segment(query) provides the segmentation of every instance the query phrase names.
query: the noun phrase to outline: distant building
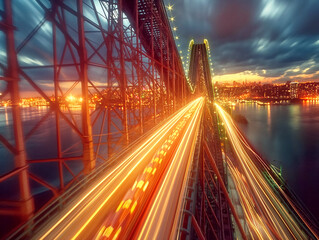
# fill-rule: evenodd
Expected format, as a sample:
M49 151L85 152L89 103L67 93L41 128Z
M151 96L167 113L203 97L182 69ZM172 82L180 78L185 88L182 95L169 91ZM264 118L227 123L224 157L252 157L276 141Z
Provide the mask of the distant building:
M290 98L293 99L298 98L298 84L300 83L296 82L291 82L290 85Z
M269 101L274 100L276 101L292 99L319 99L319 82L291 82L289 81L285 83L269 83L261 85L253 82L247 83L247 85L238 83L234 81L232 85L228 84L215 84L215 96L221 99L225 98L229 100L232 99L269 99Z

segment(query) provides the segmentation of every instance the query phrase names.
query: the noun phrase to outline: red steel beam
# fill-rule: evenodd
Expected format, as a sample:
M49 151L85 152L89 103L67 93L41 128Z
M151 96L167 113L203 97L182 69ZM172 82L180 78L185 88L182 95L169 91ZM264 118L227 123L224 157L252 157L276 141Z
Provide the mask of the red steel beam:
M232 203L227 190L224 184L223 179L219 173L218 169L213 157L207 144L205 140L203 143L204 152L205 151L207 155L213 169L215 173L220 184L222 190L225 196L232 213L234 217L236 223L238 227L240 232L243 239L246 240L247 238L241 224L238 216Z
M197 222L196 217L195 219L194 215L191 216L191 221L196 233L198 238L201 240L205 240L204 234L203 234L199 225Z
M6 180L11 177L16 175L22 171L23 171L27 170L28 166L28 165L23 166L25 167L17 168L7 173L2 176L0 176L0 183Z
M78 51L80 59L80 76L82 92L82 128L83 136L82 134L83 148L83 154L84 174L90 173L95 167L95 162L93 148L92 128L89 110L89 106L88 83L88 70L87 53L85 43L84 23L83 14L83 0L77 0L77 4L78 18L77 17L78 24L78 28L79 46Z
M44 15L25 38L18 47L18 54L15 50L12 22L11 0L5 0L5 14L11 18L11 22L5 17L2 22L7 39L7 56L9 70L0 80L4 80L8 87L0 98L10 94L13 104L13 115L15 135L16 140L14 144L3 137L0 139L11 151L16 163L16 168L0 178L4 181L13 176L19 176L21 198L25 208L33 212L33 202L29 182L30 178L40 183L58 195L83 175L83 171L75 174L71 167L66 164L68 160L81 160L84 164L84 174L89 173L95 166L95 161L99 160L106 161L107 157L103 155L103 144L107 144L108 156L127 143L131 138L132 133L136 133L138 127L141 134L151 127L152 121L172 112L182 95L178 85L185 80L182 70L177 50L165 11L164 4L156 0L125 0L87 1L77 0L75 6L67 4L62 1L51 1L50 7L41 0L32 3L43 9ZM49 103L49 109L47 114L36 122L26 135L22 133L18 83L19 74L39 94ZM44 129L51 116L54 116L55 138L55 152L46 158L26 160L25 140L34 137L35 133ZM17 55L32 46L37 37L37 33L45 24L52 27L52 34L48 38L48 52L45 52L46 58L41 66L34 64L22 67L18 66ZM28 164L57 162L58 168L56 175L59 180L59 186L53 187L50 182L43 181L34 173L27 177ZM33 73L38 70L52 72L52 77L47 77L53 82L53 93L52 98L35 77ZM83 99L80 117L66 101L67 96L74 93L79 87ZM66 147L63 137L63 123L79 136L80 142ZM106 73L103 80L96 83L96 79L90 76L90 68L102 68ZM89 108L89 98L95 94L101 99L101 106L92 111ZM127 4L132 4L135 16L131 19L125 11ZM69 183L65 183L64 174L65 169L74 177ZM85 15L86 8L90 9L96 17L96 21ZM68 78L64 76L66 68L73 69L72 76ZM78 152L71 152L72 148L83 147L83 155ZM145 39L152 45L151 51L147 50ZM129 19L132 25L127 26L122 23ZM92 130L95 126L100 130L93 135ZM96 33L90 33L90 27L96 28ZM101 34L97 38L92 34ZM73 16L73 23L68 16ZM45 147L40 143L37 147ZM0 63L0 68L6 68ZM70 84L64 88L63 84ZM97 9L96 4L101 4ZM145 10L145 15L141 17Z
M126 90L127 92L127 79L125 66L124 55L124 45L123 47L124 42L123 21L123 0L118 0L118 7L119 12L118 14L119 28L120 34L119 32L120 38L120 47L119 51L120 57L120 81L121 95L123 103L123 122L122 120L123 127L123 131L125 136L126 144L129 143L129 135L128 130L129 132L128 125L128 119L127 102L128 100Z
M34 204L30 189L27 167L26 155L25 148L21 116L19 103L20 99L19 90L19 69L15 47L14 29L12 11L11 0L5 0L4 2L5 12L4 17L4 21L8 28L5 29L7 57L7 68L6 75L13 80L8 82L8 88L10 91L12 103L12 107L13 125L15 144L16 154L14 154L14 159L15 167L17 168L24 169L17 173L19 180L19 187L20 199L21 205L19 210L19 214L22 219L25 220L29 219L33 214L34 210Z

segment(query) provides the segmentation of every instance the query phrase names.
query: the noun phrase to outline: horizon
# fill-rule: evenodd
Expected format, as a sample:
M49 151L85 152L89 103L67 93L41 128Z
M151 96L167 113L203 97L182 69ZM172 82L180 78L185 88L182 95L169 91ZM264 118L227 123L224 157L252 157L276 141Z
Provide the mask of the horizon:
M319 28L315 26L319 19L319 2L312 0L306 2L297 0L293 2L286 0L245 0L240 2L233 0L204 0L196 1L196 5L191 0L165 0L167 14L173 18L171 22L172 28L177 28L179 50L187 52L188 42L193 39L200 44L206 37L210 44L214 66L214 81L247 81L282 83L289 81L319 81Z

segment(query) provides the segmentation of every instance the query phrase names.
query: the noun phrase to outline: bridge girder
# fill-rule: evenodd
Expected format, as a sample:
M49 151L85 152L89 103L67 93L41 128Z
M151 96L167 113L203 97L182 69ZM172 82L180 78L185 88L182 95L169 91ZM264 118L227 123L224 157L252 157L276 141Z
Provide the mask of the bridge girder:
M39 0L23 5L25 14L32 11L37 22L30 21L27 28L20 22L18 9L10 10L13 3L7 0L1 20L1 31L9 40L5 46L7 63L0 65L0 87L4 89L0 100L10 100L13 104L12 116L14 123L10 127L16 131L14 141L0 132L0 141L8 156L8 162L16 162L15 166L2 173L0 180L0 186L4 186L11 181L20 183L21 189L17 199L1 199L0 217L5 218L10 213L5 209L15 209L11 212L18 216L27 215L26 219L40 209L44 209L49 203L84 176L106 162L124 146L138 137L160 121L186 103L186 98L189 94L180 58L162 1L154 0L77 0L75 4L64 1L47 1ZM23 93L23 88L30 89L41 98L46 106L44 113L32 126L25 126L20 117L22 109L19 94ZM38 202L38 196L31 196L38 187L46 189L46 198L34 211L33 201ZM34 142L40 132L46 132L49 122L53 131L50 144L46 141ZM31 142L34 148L50 149L47 155L35 154L28 148ZM65 142L65 126L74 134L74 143ZM51 174L60 181L55 182L38 169L51 168ZM74 107L74 97L78 95L78 108ZM14 208L16 200L22 205Z

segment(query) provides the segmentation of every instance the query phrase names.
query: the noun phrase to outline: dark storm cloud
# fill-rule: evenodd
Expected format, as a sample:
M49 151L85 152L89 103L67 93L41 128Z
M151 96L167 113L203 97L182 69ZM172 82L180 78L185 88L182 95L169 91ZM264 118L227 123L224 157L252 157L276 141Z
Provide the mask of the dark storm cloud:
M234 41L246 39L250 38L254 32L256 28L256 24L254 20L256 12L256 1L252 0L245 0L241 1L233 0L229 0L227 1L216 1L214 11L211 17L212 37L216 38L218 41L223 42Z
M209 40L214 64L215 75L237 73L249 71L265 78L279 78L282 82L295 76L316 74L319 69L319 0L164 0L168 6L169 2L174 5L173 13L181 44L185 52L191 39L202 42L205 37ZM52 65L52 60L52 43L52 26L50 21L46 21L36 34L19 53L19 62L21 66ZM43 9L34 1L15 0L13 8L15 18L14 23L16 27L16 46L19 46L26 37L37 25L45 15ZM29 72L40 81L44 89L47 84L52 83L52 73ZM77 42L75 30L77 24L68 24L68 31ZM71 75L69 69L61 69L61 78L78 78ZM57 45L63 46L65 40L57 29ZM0 44L0 62L5 62L4 44ZM66 54L64 63L71 62L70 54ZM69 22L76 22L73 15L67 15ZM94 22L94 16L87 10L86 15ZM100 42L99 36L94 36L94 42ZM0 43L4 42L4 37L0 34ZM61 46L58 50L58 56L61 56ZM75 1L64 1L68 4L75 3ZM94 75L101 75L98 71L94 71ZM48 1L41 1L48 4ZM314 79L319 76L315 75Z
M42 7L35 1L14 0L13 9L13 17L14 25L16 29L15 34L15 43L17 51L18 62L22 69L43 91L48 92L53 89L53 44L53 38L52 23ZM56 50L58 63L67 64L80 61L75 48L72 43L65 46L66 40L60 29L56 27ZM77 35L77 20L75 16L65 12L64 16L66 20L66 28L68 33L76 43L78 42ZM60 67L58 78L60 81L69 80L76 80L79 78L75 67L68 66ZM100 68L90 67L89 72L90 81L98 81L95 79L102 79L105 74ZM96 29L92 29L90 25L85 25L85 30L92 33L87 33L93 41L90 43L93 45L102 41L102 35L95 35ZM0 62L6 63L6 48L4 35L0 33ZM21 80L22 91L32 92L34 89L21 75ZM94 21L94 15L88 7L84 7L85 16ZM65 1L65 3L76 10L76 1ZM0 81L0 93L6 88L6 82ZM43 0L42 2L46 8L52 7L49 1ZM89 56L94 51L89 46L87 52ZM60 84L61 89L67 84ZM103 19L100 24L104 24ZM0 75L2 70L0 69Z
M319 1L314 0L311 0L307 1L298 1L298 4L296 4L295 13L296 14L291 17L299 19L295 25L295 31L294 33L298 35L311 36L318 37L319 33L318 22L319 24L319 16L318 12L319 8Z
M313 74L318 71L319 59L319 1L315 0L240 0L176 0L170 2L174 4L174 13L176 17L176 24L179 28L179 33L183 45L186 49L188 41L193 38L201 42L203 38L208 38L212 47L215 74L218 75L242 72L248 70L263 77L279 78L285 81L301 74ZM312 79L318 80L315 75ZM296 69L290 72L289 69ZM300 71L295 70L299 67Z

